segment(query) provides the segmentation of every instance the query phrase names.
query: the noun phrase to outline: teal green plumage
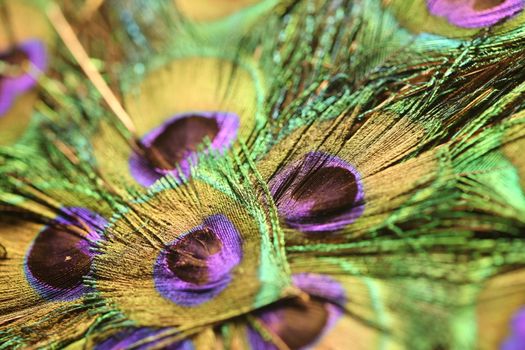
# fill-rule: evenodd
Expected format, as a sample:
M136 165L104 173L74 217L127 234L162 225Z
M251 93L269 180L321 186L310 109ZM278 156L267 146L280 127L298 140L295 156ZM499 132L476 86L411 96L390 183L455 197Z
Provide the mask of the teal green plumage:
M64 348L69 349L508 349L524 347L525 269L525 163L520 150L525 147L523 11L516 1L457 4L461 17L446 0L405 2L368 0L220 1L213 7L204 1L28 1L22 13L47 19L50 34L40 38L49 57L45 70L26 70L38 65L26 51L23 63L0 51L1 68L19 65L25 70L0 71L0 88L28 73L34 84L17 92L8 113L23 105L29 122L0 130L9 135L9 143L0 148L0 349ZM4 0L0 5L12 19L6 27L15 31L21 16L12 0ZM0 36L0 44L15 52L27 38L21 34L15 42ZM32 104L19 103L34 95Z

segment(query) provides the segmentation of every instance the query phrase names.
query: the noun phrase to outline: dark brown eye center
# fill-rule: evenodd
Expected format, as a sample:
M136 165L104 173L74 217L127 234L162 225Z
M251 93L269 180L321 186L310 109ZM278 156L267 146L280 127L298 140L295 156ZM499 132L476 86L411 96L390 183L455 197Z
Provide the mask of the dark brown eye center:
M170 247L170 251L167 255L167 262L170 269L175 275L183 281L200 285L206 284L209 280L207 258L220 252L222 248L222 243L215 233L210 228L205 228L187 234Z
M505 2L505 0L475 0L473 5L473 9L476 11L481 11L490 9L495 7Z
M287 302L278 308L279 322L272 326L273 330L289 348L293 350L302 348L311 344L320 336L327 325L329 316L327 308L327 303L317 298L313 298L307 302L293 301Z
M5 68L5 72L0 72L0 82L4 79L10 77L16 77L21 75L27 72L30 62L29 58L25 52L17 48L8 51L0 54L0 59L3 63L9 66Z
M215 118L209 118L197 115L191 115L176 120L169 124L153 141L150 146L145 149L146 156L152 165L159 169L172 170L176 168L176 165L187 157L189 153L197 151L199 147L207 137L211 142L216 137L220 129L218 122Z
M305 175L295 187L291 193L291 198L295 200L297 205L306 204L309 202L314 202L305 218L314 217L323 217L336 215L352 209L355 205L355 201L358 191L357 181L354 174L350 171L344 168L338 167L323 167L313 171L312 173Z
M83 238L65 229L57 228L47 228L41 232L35 240L27 258L27 265L32 275L40 281L52 287L62 289L66 289L75 287L81 284L83 276L87 275L90 270L91 258L88 253L79 248Z

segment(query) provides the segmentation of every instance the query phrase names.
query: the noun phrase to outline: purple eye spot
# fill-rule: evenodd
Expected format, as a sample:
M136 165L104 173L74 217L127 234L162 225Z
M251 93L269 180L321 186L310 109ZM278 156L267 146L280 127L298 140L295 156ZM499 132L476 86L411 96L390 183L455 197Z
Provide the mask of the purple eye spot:
M83 238L68 230L68 228L56 228L48 227L41 232L35 240L27 258L28 267L32 274L36 279L44 282L51 287L61 289L69 289L81 285L82 277L89 272L91 259L84 243Z
M427 6L431 14L437 16L445 17L450 23L460 27L469 28L478 28L491 26L518 13L523 10L525 3L523 0L427 0Z
M241 237L234 225L223 215L219 214L210 216L203 220L203 224L198 226L176 238L160 253L154 267L154 277L156 287L160 294L179 305L186 306L195 306L212 299L225 289L231 281L233 269L239 264L242 258L242 242Z
M311 298L308 302L303 302L296 300L288 301L281 304L277 304L269 308L261 317L266 326L275 334L291 349L301 349L315 342L317 338L321 335L328 322L329 312L324 302L315 298Z
M220 252L222 248L222 241L208 228L206 227L192 232L192 234L183 236L178 242L170 247L167 256L167 263L171 271L181 280L198 285L204 285L209 281L207 260L212 256Z
M147 156L151 163L159 169L169 170L173 170L179 162L181 162L189 153L197 151L197 147L207 138L214 140L219 131L219 126L216 118L208 118L197 115L191 115L184 118L178 119L172 123L167 125L163 131L154 138L149 147L145 148Z
M35 86L39 75L47 68L47 54L44 44L38 40L28 40L15 47L0 53L0 61L4 66L0 74L0 116L4 115L11 107L17 97Z
M54 223L45 227L37 236L26 254L25 261L25 272L30 283L41 296L47 299L58 300L71 300L79 297L85 292L85 288L82 284L83 279L90 271L93 254L90 250L91 241L95 241L100 238L96 230L101 229L106 225L106 220L84 208L69 208L64 211L68 215L56 218Z
M517 311L512 320L511 327L511 334L504 342L501 346L501 350L522 350L525 343L525 307Z
M256 315L270 332L284 342L288 348L295 350L306 349L314 344L335 324L342 314L341 307L346 300L343 289L339 283L327 276L312 274L300 274L292 276L294 284L310 296L308 300L293 299L280 301L261 310ZM253 349L266 349L271 350L278 348L264 339L257 331L250 329L247 334Z
M280 215L288 226L306 233L334 231L342 228L351 223L361 215L364 209L364 197L363 188L359 174L351 165L336 157L320 152L313 152L308 154L299 161L287 166L276 175L269 183L270 191L274 199Z
M177 175L179 166L184 175L189 175L191 163L196 161L199 148L203 146L207 138L211 143L211 150L223 151L230 147L237 135L239 127L239 118L236 114L224 112L196 112L194 113L180 114L171 118L158 127L147 133L141 140L143 155L133 153L129 160L130 171L133 177L143 186L149 186L161 177L167 174Z

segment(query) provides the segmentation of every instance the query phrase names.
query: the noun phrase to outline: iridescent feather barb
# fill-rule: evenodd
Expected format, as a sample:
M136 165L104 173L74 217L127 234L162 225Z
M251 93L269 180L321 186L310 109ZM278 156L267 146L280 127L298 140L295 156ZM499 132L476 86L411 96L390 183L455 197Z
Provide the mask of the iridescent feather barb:
M0 349L345 349L524 349L525 343L525 163L520 151L525 147L525 3L520 0L491 1L449 0L380 1L376 0L213 0L124 0L24 1L0 0L0 219Z

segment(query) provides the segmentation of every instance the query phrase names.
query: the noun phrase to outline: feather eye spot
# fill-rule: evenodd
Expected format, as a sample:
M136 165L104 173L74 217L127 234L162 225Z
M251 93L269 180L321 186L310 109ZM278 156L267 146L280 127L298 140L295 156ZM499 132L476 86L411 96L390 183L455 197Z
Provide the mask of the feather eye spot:
M325 275L309 274L297 274L292 277L294 285L309 295L307 299L298 299L285 300L269 306L260 311L257 315L264 325L273 335L278 337L289 349L296 350L309 348L325 334L334 325L342 315L341 306L346 301L344 290L338 282ZM254 330L249 330L249 338L253 348L275 349Z
M215 233L206 227L195 231L190 235L185 235L173 245L169 247L169 251L167 254L167 263L173 274L183 281L199 285L205 284L209 281L207 261L213 255L219 253L222 248L222 243Z
M166 125L165 129L154 138L149 147L145 148L147 159L160 170L171 170L175 169L176 165L184 159L188 152L196 152L199 145L207 138L212 141L216 136L219 130L219 126L216 119L203 117L198 115L190 115L186 117L178 119L171 123Z
M90 250L91 241L99 240L99 236L94 228L105 226L106 221L97 215L81 208L69 208L67 216L56 218L53 223L42 229L34 240L26 254L25 261L25 270L26 276L33 287L43 298L57 300L67 300L74 299L82 295L86 288L82 285L83 277L90 273L93 254Z
M362 213L364 209L363 201L364 197L363 188L359 174L351 165L336 157L322 152L310 152L300 161L286 167L281 171L270 181L269 186L280 215L289 227L297 229L303 232L323 232L339 230L357 219Z
M179 305L186 306L195 306L212 299L225 289L231 281L233 269L239 264L242 258L242 242L241 237L236 228L226 216L220 214L210 216L204 219L202 224L179 236L166 247L160 254L154 266L155 285L160 294Z
M142 138L141 143L143 151L142 155L133 153L129 160L130 171L134 178L143 186L149 186L161 177L168 174L178 175L178 167L185 176L189 175L191 164L197 160L197 153L207 139L210 143L211 150L223 151L229 147L236 138L239 127L239 118L235 113L219 112L193 112L174 116L149 132Z
M0 53L0 116L5 115L10 109L18 96L24 93L36 85L37 77L47 68L47 54L44 44L38 40L28 40L6 51Z
M501 21L515 15L523 10L525 6L525 2L521 0L427 0L427 5L429 12L433 15L446 18L450 23L459 27L468 28L478 28L487 27L496 24Z
M500 5L506 1L504 0L475 0L473 3L473 9L477 11L481 11L493 8Z
M88 273L90 269L90 254L84 249L82 249L83 242L83 238L71 232L66 228L62 228L47 227L38 236L35 240L27 258L28 269L30 270L34 278L45 283L53 288L64 289L68 289L76 287L81 284L82 277Z
M326 303L316 298L312 298L305 302L296 299L276 304L268 308L260 317L264 324L292 350L301 349L310 345L321 335L328 322L329 312L326 307ZM250 336L252 343L257 343L261 341L257 336L252 335Z

